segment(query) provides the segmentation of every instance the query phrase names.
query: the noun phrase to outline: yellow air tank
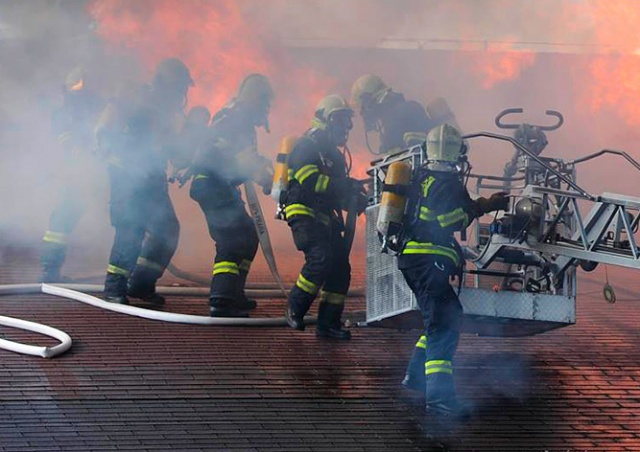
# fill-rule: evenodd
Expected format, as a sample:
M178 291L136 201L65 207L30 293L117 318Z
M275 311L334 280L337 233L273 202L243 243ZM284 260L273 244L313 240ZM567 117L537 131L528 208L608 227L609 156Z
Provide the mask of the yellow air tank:
M277 155L273 179L273 185L271 193L272 198L278 203L280 203L280 196L283 191L286 190L288 182L288 166L287 162L288 156L292 151L298 137L289 135L284 137L281 142L280 151Z
M382 194L377 225L377 229L383 238L383 243L388 244L400 232L407 202L407 194L411 179L411 167L409 163L405 162L395 162L390 165L385 178L385 187Z

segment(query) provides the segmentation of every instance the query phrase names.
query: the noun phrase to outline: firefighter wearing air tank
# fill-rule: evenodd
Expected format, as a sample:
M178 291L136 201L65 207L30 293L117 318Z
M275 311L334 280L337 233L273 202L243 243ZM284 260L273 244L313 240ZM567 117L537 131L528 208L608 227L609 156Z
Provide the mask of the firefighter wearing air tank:
M193 84L189 69L178 58L170 58L161 61L157 66L152 83L141 86L128 86L104 109L96 129L99 149L107 159L111 186L110 215L115 234L106 275L104 296L107 301L123 304L129 304L128 296L156 305L162 305L165 299L156 292L156 283L169 263L177 247L179 235L179 223L168 192L167 164L174 154L179 133L184 121L184 107L186 103L188 90Z
M69 236L73 231L84 213L88 203L93 201L90 197L94 192L95 183L102 168L95 154L95 139L93 133L95 122L103 106L103 102L82 67L76 67L67 75L63 89L63 105L53 113L52 127L57 139L62 165L62 187L56 204L50 217L49 228L44 234L41 260L43 273L41 280L46 283L59 282L63 279L60 274L66 255Z
M432 129L427 136L426 146L427 164L412 180L410 192L413 197L405 219L404 241L399 251L398 266L410 288L414 293L423 316L425 329L424 356L413 355L410 367L410 378L405 383L417 389L425 390L427 408L443 414L463 415L467 412L458 401L454 387L452 360L457 347L462 317L462 308L456 292L449 281L455 274L460 278L463 259L460 247L454 238L454 232L463 230L476 218L488 212L508 209L508 199L504 193L497 193L488 198L471 199L463 183L461 169L466 164L466 147L457 129L450 125L445 124Z
M435 99L427 105L427 110L418 102L405 99L403 94L394 92L379 76L369 74L359 77L352 86L352 103L363 119L367 144L369 146L369 133L374 132L378 134L379 142L379 150L370 149L373 154L386 154L400 151L409 147L423 143L429 130L439 124L448 123L456 125L455 116L444 99L440 98Z
M288 159L289 181L284 198L286 220L291 228L296 248L304 253L305 262L288 298L287 319L289 326L298 330L305 330L304 317L318 294L320 298L316 336L345 340L350 339L350 332L342 328L341 317L350 283L349 245L344 235L343 211L352 196L359 196L357 209L363 211L366 198L359 193L359 184L349 177L346 159L340 148L345 148L352 125L353 112L346 101L338 95L328 95L317 105L311 127L296 143Z
M235 98L213 117L208 144L196 158L190 172L194 175L189 194L200 206L204 214L210 234L216 245L216 254L214 259L210 289L210 315L216 317L247 317L248 311L256 307L255 301L247 298L245 294L245 286L248 274L259 244L259 240L252 218L248 215L238 185L255 182L263 187L263 191L268 194L272 183L272 166L271 161L257 153L257 127L263 127L269 131L268 116L274 95L269 79L260 74L250 74L241 83Z

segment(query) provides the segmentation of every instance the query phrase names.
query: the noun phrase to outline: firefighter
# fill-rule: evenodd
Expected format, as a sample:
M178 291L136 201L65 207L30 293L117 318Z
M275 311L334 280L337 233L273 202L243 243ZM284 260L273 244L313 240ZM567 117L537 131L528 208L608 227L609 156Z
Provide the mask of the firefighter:
M84 69L80 66L73 69L66 78L63 88L63 105L53 113L52 128L56 135L58 146L61 150L62 173L64 178L57 202L50 217L48 230L44 233L41 256L42 272L41 281L47 283L60 282L66 279L59 275L66 256L68 239L84 213L87 201L88 182L98 175L97 170L98 162L94 154L95 144L93 129L97 118L103 106L103 101L93 88L88 84Z
M429 105L429 115L422 105L415 101L406 100L402 94L396 93L378 76L369 74L359 77L352 86L352 103L359 111L363 119L366 137L370 131L375 131L379 134L380 148L378 153L383 154L393 153L425 142L428 131L440 124L449 123L457 126L456 118L444 99L440 98L435 99ZM423 366L426 343L426 338L423 334L417 341L410 364L402 384L408 388L417 387L424 388L424 377Z
M402 94L394 92L378 75L363 75L356 80L352 87L352 103L359 112L364 122L365 134L368 143L368 132L373 131L378 132L380 145L377 152L370 149L374 154L386 154L396 152L424 142L427 132L436 125L447 122L455 123L455 118L443 99L438 99L430 104L434 113L431 119L421 104L414 101L406 100Z
M364 210L366 198L360 192L359 186L355 180L350 178L345 157L339 148L345 148L352 123L353 112L346 101L338 95L328 95L317 105L311 128L297 141L288 159L289 181L284 199L286 220L291 229L296 248L304 253L305 261L298 278L289 295L286 315L289 326L300 331L305 329L304 317L321 289L316 335L320 337L348 340L351 336L350 332L342 328L341 317L350 283L349 247L345 239L342 212L351 196L356 195L360 197L358 211Z
M413 214L408 216L406 228L404 245L398 259L398 267L415 295L424 320L425 336L423 342L425 354L415 364L424 368L424 386L427 408L439 413L460 416L468 414L463 406L458 402L454 387L452 360L457 347L462 317L462 308L456 292L450 283L451 278L455 276L461 277L464 260L459 245L454 238L454 232L463 230L476 218L486 213L508 208L508 199L504 193L495 193L489 198L471 199L464 185L460 168L466 160L466 147L458 130L447 123L432 129L427 136L426 146L427 166L412 183L415 195Z
M107 301L123 304L129 304L129 296L157 306L164 304L164 298L156 292L156 283L171 260L178 244L179 224L168 191L167 164L175 150L177 135L184 120L184 109L189 88L194 85L189 69L179 58L168 58L158 63L153 80L150 84L138 87L130 86L103 111L96 128L99 150L104 153L107 160L111 186L110 215L115 234L106 275L104 296Z
M213 116L207 145L197 157L190 171L194 176L190 189L190 197L199 204L204 214L210 235L216 246L210 289L210 314L214 317L246 317L249 310L256 308L256 302L247 298L245 294L245 285L250 268L257 251L259 241L252 218L246 212L239 188L240 184L254 181L263 187L264 193L270 193L272 163L257 152L257 128L262 127L269 132L268 117L274 94L268 78L261 74L250 74L240 84L236 97Z

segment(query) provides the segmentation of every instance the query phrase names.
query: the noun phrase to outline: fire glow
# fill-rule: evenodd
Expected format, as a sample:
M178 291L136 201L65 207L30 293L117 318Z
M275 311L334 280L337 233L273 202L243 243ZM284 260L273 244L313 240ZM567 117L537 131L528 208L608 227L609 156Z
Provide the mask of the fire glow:
M177 2L173 0L141 0L134 2L123 0L96 0L89 4L89 10L98 23L98 33L113 52L131 52L143 63L145 72L150 75L156 63L165 57L180 57L190 69L196 85L189 93L189 105L206 105L213 113L226 104L234 95L241 80L250 73L257 72L265 74L272 80L276 94L272 117L277 118L273 129L284 134L305 130L316 102L329 92L336 82L330 77L291 63L285 54L272 44L273 38L262 28L252 23L242 9L248 2L232 0L219 1L193 0L186 2Z

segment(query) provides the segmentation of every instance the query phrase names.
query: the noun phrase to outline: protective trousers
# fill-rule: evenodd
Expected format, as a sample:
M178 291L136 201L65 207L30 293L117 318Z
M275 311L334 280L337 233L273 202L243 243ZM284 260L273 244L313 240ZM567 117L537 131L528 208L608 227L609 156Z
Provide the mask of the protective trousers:
M215 185L206 176L197 176L192 183L190 194L193 199L198 202L205 216L210 236L214 240L216 251L213 267L210 291L210 299L212 303L225 304L230 307L233 301L245 300L245 285L250 268L257 252L259 241L252 218L247 213L237 187Z
M405 372L405 377L403 383L406 386L424 392L426 383L425 380L425 366L427 342L426 335L422 335L416 343L412 352L410 360Z
M426 387L426 403L448 402L456 398L453 378L452 359L457 348L462 320L463 309L457 295L449 281L451 276L458 272L454 264L446 257L430 255L412 255L399 257L399 266L407 283L415 295L423 317L425 330L424 368ZM413 359L420 360L421 352L414 354Z
M45 233L42 240L41 262L43 271L42 282L60 282L60 272L66 256L68 241L68 237L74 229L80 220L85 210L85 206L84 199L78 187L67 185L62 190L58 201L51 215L49 223L49 228Z
M179 224L168 191L168 185L165 173L161 171L139 177L134 177L120 168L111 167L109 171L111 187L110 216L112 225L115 229L114 242L110 254L105 285L105 295L111 297L129 295L139 298L143 298L154 293L156 282L162 275L174 254L178 244L179 234Z
M341 318L344 308L346 295L350 286L351 270L349 259L349 251L342 235L339 223L334 219L327 225L317 221L313 218L298 217L289 222L296 248L304 253L305 261L299 276L289 295L288 301L291 311L302 318L306 314L320 290L322 290L318 312L317 329L341 328Z

